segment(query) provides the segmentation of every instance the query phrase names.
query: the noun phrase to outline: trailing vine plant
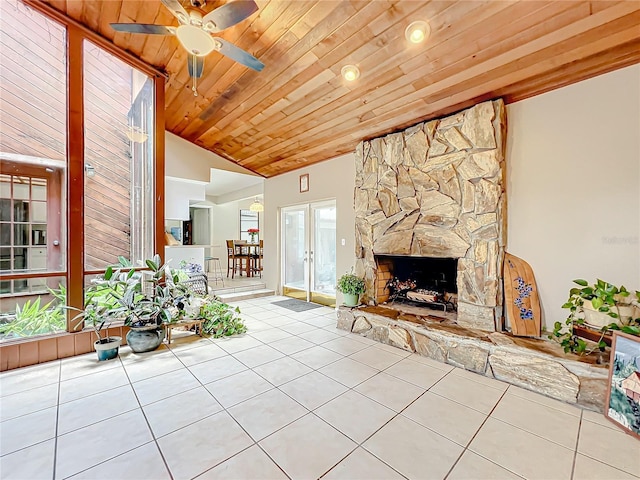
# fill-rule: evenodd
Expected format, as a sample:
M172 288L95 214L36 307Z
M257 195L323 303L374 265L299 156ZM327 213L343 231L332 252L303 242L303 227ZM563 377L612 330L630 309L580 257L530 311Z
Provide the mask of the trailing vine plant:
M563 325L560 321L555 322L553 332L547 337L559 342L565 353L571 352L582 355L588 354L596 350L605 351L607 345L604 340L605 335L611 331L616 330L633 335L640 336L640 318L631 319L627 325L620 325L615 321L599 329L600 337L593 349L587 350L588 345L586 341L575 334L574 325L584 326L585 322L584 318L578 315L583 312L585 302L590 302L593 309L605 314L615 320L620 320L619 305L633 302L626 299L631 295L624 286L618 287L598 279L594 285L590 285L586 280L578 279L573 282L579 286L571 289L569 297L562 307L571 310ZM635 303L640 305L640 292L635 291Z

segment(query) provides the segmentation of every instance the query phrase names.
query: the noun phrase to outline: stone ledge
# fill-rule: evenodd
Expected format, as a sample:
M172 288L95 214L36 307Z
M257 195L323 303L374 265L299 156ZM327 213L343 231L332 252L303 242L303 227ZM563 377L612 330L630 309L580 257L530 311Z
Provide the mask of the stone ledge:
M429 358L512 384L562 401L603 412L608 376L608 366L595 365L592 358L581 358L574 355L565 355L557 345L541 339L523 339L499 333L492 333L449 325L413 321L409 315L399 315L393 318L383 315L378 308L353 308L341 306L338 310L338 328L362 335L382 343L420 354Z

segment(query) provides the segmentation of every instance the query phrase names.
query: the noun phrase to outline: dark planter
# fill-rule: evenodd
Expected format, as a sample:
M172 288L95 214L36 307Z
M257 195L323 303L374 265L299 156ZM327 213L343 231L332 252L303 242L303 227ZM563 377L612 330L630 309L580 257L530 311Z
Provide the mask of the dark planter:
M161 326L151 325L150 326L138 327L131 327L126 336L127 343L133 352L138 353L153 351L161 344L164 338L164 330Z

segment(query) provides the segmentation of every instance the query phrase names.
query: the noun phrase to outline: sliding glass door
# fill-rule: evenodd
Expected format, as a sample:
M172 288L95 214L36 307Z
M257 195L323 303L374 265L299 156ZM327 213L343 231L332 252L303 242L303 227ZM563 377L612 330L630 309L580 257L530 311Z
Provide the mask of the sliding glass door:
M303 300L328 305L335 305L336 257L336 210L335 201L329 201L282 208L282 240L281 244L282 252L282 276L283 294Z

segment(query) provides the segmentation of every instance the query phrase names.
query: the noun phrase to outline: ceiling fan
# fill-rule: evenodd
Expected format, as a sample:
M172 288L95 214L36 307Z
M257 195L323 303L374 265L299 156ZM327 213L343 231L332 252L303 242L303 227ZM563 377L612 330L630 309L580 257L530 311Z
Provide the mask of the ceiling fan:
M193 81L192 90L197 97L197 79L202 77L204 66L204 57L215 50L237 62L257 71L261 71L264 66L262 62L249 53L222 38L210 35L219 32L236 24L247 18L258 10L257 4L252 0L238 0L225 4L203 16L197 9L205 5L205 0L191 0L192 6L197 7L187 11L178 0L161 0L162 4L169 9L179 22L179 27L150 24L126 23L110 23L113 29L120 32L165 35L175 35L181 44L188 52L188 72Z

